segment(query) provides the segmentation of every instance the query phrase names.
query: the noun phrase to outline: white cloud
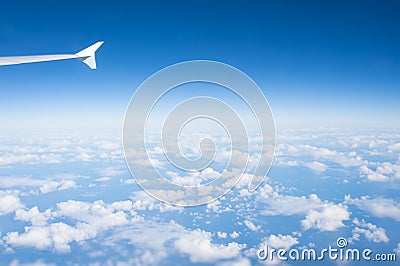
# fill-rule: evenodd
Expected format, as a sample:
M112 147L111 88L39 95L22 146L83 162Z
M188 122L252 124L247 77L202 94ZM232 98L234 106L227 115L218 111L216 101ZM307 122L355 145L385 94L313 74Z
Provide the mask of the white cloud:
M347 207L340 204L336 205L331 204L327 204L321 208L323 209L315 210L310 210L305 218L301 222L303 229L306 230L313 228L317 229L321 231L334 231L339 228L344 226L343 221L350 219L350 215L348 211L347 212Z
M111 178L109 177L101 177L94 180L96 182L105 182L111 180Z
M23 204L21 203L17 193L16 192L8 191L4 191L0 190L0 216L8 214L17 210L23 208Z
M264 215L274 215L272 216L283 215L287 216L294 215L307 215L301 222L303 229L306 230L313 228L323 231L332 231L344 226L343 221L349 219L350 214L347 209L347 207L340 204L335 204L331 202L321 200L316 194L312 194L307 197L303 196L293 196L283 195L276 192L271 192L267 193L262 193L263 197L257 196L265 209L260 212Z
M47 221L51 216L51 211L52 210L48 209L44 212L40 212L38 208L38 206L33 206L30 210L26 211L27 210L20 209L15 212L15 219L18 220L29 222L34 226L38 226L45 225Z
M372 199L367 196L363 196L359 198L353 198L349 195L345 195L345 202L348 204L352 204L356 206L360 209L369 213L377 217L388 217L393 219L400 222L400 204L391 199L383 198L378 198Z
M40 259L34 262L28 263L21 263L16 259L14 259L14 260L10 262L9 266L55 266L56 264L51 263L47 263Z
M164 212L176 211L180 212L182 211L184 207L175 206L161 202L148 195L148 194L143 191L137 191L139 192L134 192L132 196L130 198L132 199L133 203L133 209L140 211L149 210L158 210L163 213Z
M390 152L395 152L400 151L400 143L396 143L391 145L388 147L388 148Z
M119 167L108 167L104 168L101 168L97 169L97 173L101 176L106 177L112 177L120 175L124 173L126 171L124 171Z
M115 210L119 210L128 211L132 209L133 205L132 201L128 200L124 200L126 201L118 201L111 204L111 205Z
M181 237L174 242L174 246L182 253L188 255L191 262L194 263L213 263L223 259L229 259L233 258L238 257L240 252L245 246L244 244L239 244L235 242L228 243L227 245L219 244L215 244L211 243L211 233L198 229L196 230L187 232Z
M361 156L354 153L350 153L340 152L326 148L317 147L306 144L300 144L296 145L290 144L278 144L276 151L276 157L285 156L303 158L312 158L318 160L323 160L323 162L333 162L345 167L361 166L364 162Z
M76 183L72 180L63 180L59 181L49 181L47 182L39 188L40 192L44 194L47 193L54 191L59 191L68 189L72 188L76 188Z
M367 223L363 220L359 221L357 218L353 220L353 223L356 227L352 230L352 234L353 234L350 240L351 241L358 241L360 236L360 235L364 235L367 240L371 242L379 243L381 242L388 243L389 239L386 234L385 229L382 228L370 223Z
M383 173L376 172L368 168L368 167L364 165L360 167L360 169L361 173L367 176L368 180L375 182L383 182L388 181L388 177L382 174Z
M368 166L364 165L360 167L360 171L362 175L366 176L370 181L379 182L384 182L394 178L400 178L400 165L398 164L393 164L388 162L384 162L382 163L369 163L375 165L376 165L376 170L371 170Z
M114 203L114 206L106 204L102 201L96 201L92 203L71 200L57 204L58 209L54 211L47 210L41 214L36 206L27 211L20 210L16 215L16 219L31 222L32 226L26 226L23 233L15 232L9 232L2 238L7 245L15 246L32 247L42 250L50 249L56 252L64 253L65 252L70 252L70 242L79 242L96 236L99 231L107 230L113 227L128 224L127 214L120 210L126 208L128 204L123 202ZM50 218L56 218L58 217L67 217L77 221L75 226L68 225L62 222L52 223L48 223Z
M288 216L290 215L307 213L311 209L319 208L322 204L321 200L320 200L316 194L312 194L308 197L302 196L296 196L282 195L276 192L270 192L267 196L267 198L259 198L264 204L265 209L260 212L265 215L273 215L271 216L282 215Z
M130 265L160 265L159 261L163 260L171 250L169 245L173 245L174 241L184 235L186 229L173 221L166 223L149 219L146 220L142 219L138 219L125 226L116 228L110 236L103 241L104 246L112 248L112 252L118 252L122 254L132 254L136 261ZM128 246L120 246L121 241L130 245ZM134 248L132 252L132 244Z
M0 187L5 188L24 187L35 187L43 185L46 181L44 180L33 179L30 177L16 177L2 176L4 177L0 177Z
M275 235L271 234L265 241L265 242L268 246L276 249L281 248L288 250L291 247L299 243L298 239L290 235L280 235L282 234Z
M303 165L316 173L320 174L321 173L325 172L327 169L327 165L323 163L317 161L313 161L311 162L307 162L303 163Z
M227 233L226 232L222 232L218 231L217 234L218 238L224 239L227 238Z
M252 222L248 220L244 220L245 225L252 231L257 231L261 229L261 226L255 226Z
M93 229L89 228L87 224L78 224L76 229L64 223L60 222L51 224L48 226L39 226L25 227L25 232L21 234L17 232L10 232L3 238L8 245L24 247L33 247L40 250L44 250L52 248L55 252L63 253L70 252L70 248L69 243L73 241L81 241L95 236L95 232Z
M236 239L234 238L238 238L240 234L238 232L234 231L230 234L229 234L231 238Z

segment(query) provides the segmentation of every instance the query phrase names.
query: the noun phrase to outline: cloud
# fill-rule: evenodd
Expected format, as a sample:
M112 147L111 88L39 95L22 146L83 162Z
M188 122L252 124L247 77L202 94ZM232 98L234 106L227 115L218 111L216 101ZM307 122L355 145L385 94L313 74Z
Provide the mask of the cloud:
M164 212L176 211L181 212L183 209L183 207L175 206L161 202L148 195L148 194L143 191L138 191L131 194L133 195L129 198L131 198L133 202L133 209L138 211L153 210L157 210L163 213Z
M3 238L8 245L19 247L33 247L40 250L44 250L52 248L55 252L63 253L70 252L70 248L69 243L73 241L81 241L95 236L95 231L89 228L87 224L80 224L75 228L61 222L55 223L46 226L39 226L25 227L25 232L21 234L17 232L10 232Z
M318 210L310 210L305 218L300 222L304 230L308 230L312 228L317 229L321 231L334 231L339 228L344 226L343 221L350 219L350 215L348 211L347 212L347 207L341 204L335 205L331 204L327 204Z
M124 200L126 201L118 201L111 204L111 205L115 210L119 210L128 211L132 209L133 208L133 204L132 201L128 200Z
M304 166L315 172L319 174L325 172L327 169L327 165L320 162L314 161L312 162L307 162L303 163Z
M174 242L174 246L182 253L188 255L191 262L194 263L213 263L223 259L229 259L233 258L238 257L240 252L246 245L233 242L226 244L228 245L219 244L215 244L211 243L211 233L204 231L205 230L196 229L196 230L187 232L181 237Z
M304 230L308 230L312 228L322 231L332 231L344 226L343 221L345 220L349 220L350 214L345 206L326 201L322 201L316 194L312 194L307 197L303 196L295 196L283 195L276 192L271 192L269 189L269 193L261 193L264 197L259 196L258 199L264 204L263 207L265 209L260 212L264 215L271 215L275 216L280 215L288 216L293 215L306 215L306 217L300 222Z
M51 217L51 210L49 209L44 212L40 212L38 207L34 205L30 210L26 211L27 210L20 209L15 212L15 219L18 220L28 222L35 226L41 226L46 224L48 219Z
M217 234L218 238L223 239L227 238L227 233L226 232L222 232L218 231Z
M16 259L14 259L14 260L10 262L9 266L55 266L56 264L51 263L47 263L40 259L34 262L30 263L21 263Z
M395 152L400 151L400 143L396 143L391 145L388 147L388 150L391 152Z
M265 243L270 247L277 249L282 248L287 250L294 245L298 244L299 243L298 239L290 235L280 235L282 234L275 235L271 234L265 241Z
M350 153L340 152L323 147L316 147L311 145L305 144L295 144L297 145L289 144L277 144L276 155L278 157L286 157L303 159L307 158L311 158L317 160L321 160L324 162L332 162L340 165L343 167L348 167L361 166L364 162L361 156L354 153Z
M356 227L352 230L352 234L353 234L350 240L351 242L355 241L359 241L360 235L364 235L367 240L371 242L378 243L382 242L387 243L389 242L389 239L386 234L385 229L376 226L376 225L369 223L367 223L363 220L359 221L357 218L353 220L353 223Z
M110 140L94 137L87 139L76 136L59 136L48 140L36 137L29 137L18 139L18 145L4 145L0 147L0 166L7 166L15 164L29 165L34 164L50 164L67 162L96 160L105 161L123 161L122 151L119 140ZM35 142L35 146L31 144Z
M125 254L132 254L135 260L131 265L159 265L162 260L168 256L172 252L177 250L173 248L172 250L174 241L184 235L186 229L180 225L173 221L167 222L156 221L149 219L143 219L139 218L125 226L118 227L113 230L113 233L102 242L104 246L111 249L113 253ZM127 245L120 245L120 242L127 243Z
M8 214L24 207L20 200L16 192L8 191L4 191L0 190L0 216Z
M241 234L235 231L234 231L230 234L229 234L231 238L233 238L234 239L239 237L240 235Z
M100 176L105 177L112 177L120 175L126 172L127 171L121 170L123 169L119 167L115 167L113 166L111 167L100 168L96 171Z
M0 177L0 187L3 188L25 187L37 187L42 185L46 182L45 180L33 179L30 177L13 177L4 176Z
M113 178L107 177L101 177L94 180L96 182L105 182L110 180Z
M33 247L40 250L46 250L50 249L60 253L70 252L70 243L83 241L95 237L99 231L107 230L113 227L127 224L128 220L127 215L119 209L126 209L128 203L124 202L113 202L114 206L107 204L102 201L96 201L92 203L70 200L56 204L58 205L56 211L47 210L41 214L36 206L27 211L20 210L16 215L16 219L30 222L33 226L26 226L23 233L15 232L9 232L3 238L4 242L8 245L19 247ZM50 219L60 218L61 217L66 217L77 221L75 225L69 225L63 222L49 223Z
M76 183L72 180L62 180L60 181L49 181L47 182L39 188L40 192L43 194L48 193L54 191L60 191L72 188L76 188Z
M384 175L381 173L373 171L366 166L364 165L360 167L360 172L366 176L367 176L368 180L375 182L383 182L388 181L388 177Z
M268 194L262 192L258 198L263 204L265 208L261 210L261 214L274 216L281 215L290 216L290 215L307 213L311 209L320 208L323 204L316 194L312 194L308 197L304 196L296 196L284 195L268 190ZM260 196L264 194L264 197Z
M257 231L261 229L261 226L255 226L252 222L248 220L244 220L244 224L252 231Z
M349 195L345 195L345 201L347 204L351 204L356 206L360 209L369 213L377 217L382 217L380 218L388 217L400 222L400 204L391 199L383 198L378 198L372 199L367 196L363 196L359 198L353 198Z

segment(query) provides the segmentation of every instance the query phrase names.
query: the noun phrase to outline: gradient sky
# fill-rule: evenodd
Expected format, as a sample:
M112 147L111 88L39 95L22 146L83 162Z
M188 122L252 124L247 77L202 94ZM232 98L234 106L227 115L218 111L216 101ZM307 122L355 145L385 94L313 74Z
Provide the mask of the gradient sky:
M0 4L0 56L26 55L75 52L99 40L104 40L105 44L98 52L98 70L92 71L76 60L0 67L0 126L1 130L23 128L30 130L38 130L49 127L99 127L121 128L125 109L135 89L151 74L173 63L196 59L216 60L230 64L244 71L260 85L270 104L278 127L328 126L333 127L379 127L398 128L400 124L400 16L400 1L387 1L154 1L39 1L5 1Z

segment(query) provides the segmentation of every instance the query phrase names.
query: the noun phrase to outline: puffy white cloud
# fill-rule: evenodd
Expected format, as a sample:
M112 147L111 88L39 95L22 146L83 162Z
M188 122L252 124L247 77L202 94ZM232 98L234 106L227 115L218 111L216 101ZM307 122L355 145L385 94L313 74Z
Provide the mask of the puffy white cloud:
M282 234L275 235L271 234L265 241L265 243L269 246L276 249L281 248L288 250L289 249L294 245L298 244L299 242L297 238L290 235L280 235Z
M18 220L29 222L33 225L38 226L45 225L47 221L51 216L51 211L52 210L48 209L44 212L40 212L38 208L38 206L33 206L30 210L26 211L27 210L20 209L15 212L15 219Z
M233 238L234 239L239 237L240 235L238 232L234 231L230 234L229 234L231 238Z
M20 200L17 193L12 191L4 191L0 190L0 216L8 214L24 207Z
M137 191L139 192L134 192L132 196L130 197L133 203L133 209L136 210L140 211L149 210L158 210L163 213L164 212L177 211L181 212L183 209L183 207L175 206L161 202L148 195L148 194L143 191Z
M3 238L5 243L12 246L33 247L42 250L50 249L56 252L70 252L70 242L78 242L95 237L99 231L106 230L116 226L126 225L129 222L127 216L121 209L125 209L129 203L123 202L116 202L112 205L107 204L102 201L96 201L92 203L71 200L57 204L58 209L54 211L47 210L41 214L36 206L27 211L21 210L16 213L16 219L30 222L33 226L26 226L23 233L15 232L9 232ZM67 217L77 221L75 227L61 222L49 223L50 218L56 218L59 217Z
M226 232L222 232L218 231L217 234L218 238L224 239L227 238L227 233Z
M38 226L26 227L24 233L12 232L8 233L3 239L10 245L24 247L34 247L40 250L43 250L52 248L56 252L64 253L66 252L70 252L70 247L69 243L73 241L80 241L96 236L96 231L87 224L78 224L76 228L61 222L53 223L48 226Z
M131 210L133 206L132 201L128 200L124 200L126 201L118 201L111 204L112 207L116 210L120 210L127 211Z
M345 195L345 202L348 204L352 204L356 206L360 209L369 213L377 217L388 217L393 219L400 222L400 203L393 201L395 200L384 198L378 198L372 199L367 196L363 196L359 198L353 198L349 195Z
M353 220L353 224L356 226L352 231L352 235L353 234L350 240L351 241L358 241L360 236L360 235L364 235L367 240L371 242L379 243L382 242L387 243L389 242L389 238L387 237L385 229L382 228L370 223L367 223L363 220L359 221L357 218Z
M188 255L191 262L196 263L211 263L219 261L217 260L228 259L238 257L240 252L245 246L244 244L239 244L235 242L228 243L227 245L219 244L215 244L211 243L211 233L198 229L196 230L187 232L181 237L174 242L174 246L182 253Z
M376 164L376 170L371 170L368 166L364 165L360 167L360 171L362 175L366 176L370 181L381 182L389 181L392 178L400 178L400 165L387 162L382 162L384 163L374 163L375 166Z
M264 210L260 211L264 215L283 215L287 216L294 215L307 215L301 222L303 229L306 230L313 228L323 231L332 231L344 226L343 221L345 220L349 220L350 214L347 209L347 207L340 204L335 204L331 202L321 200L316 194L312 194L307 197L303 196L293 196L283 195L276 192L270 192L264 197L257 198L264 204Z
M360 169L361 173L367 176L368 180L376 182L383 182L388 181L388 177L382 174L383 173L376 172L368 168L368 167L364 165L360 167Z
M334 231L339 228L344 226L343 221L350 219L350 214L347 210L347 207L340 204L336 205L330 204L325 204L321 209L315 210L310 210L305 218L301 222L303 229L306 230L313 228L317 229L321 231Z

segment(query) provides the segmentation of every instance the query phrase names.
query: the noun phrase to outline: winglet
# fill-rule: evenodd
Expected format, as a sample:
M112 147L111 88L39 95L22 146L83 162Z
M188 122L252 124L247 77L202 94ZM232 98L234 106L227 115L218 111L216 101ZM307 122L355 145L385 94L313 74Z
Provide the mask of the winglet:
M100 41L92 45L87 48L82 50L75 54L76 57L91 68L92 69L96 69L96 66L95 53L100 47L104 42L102 41Z

